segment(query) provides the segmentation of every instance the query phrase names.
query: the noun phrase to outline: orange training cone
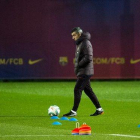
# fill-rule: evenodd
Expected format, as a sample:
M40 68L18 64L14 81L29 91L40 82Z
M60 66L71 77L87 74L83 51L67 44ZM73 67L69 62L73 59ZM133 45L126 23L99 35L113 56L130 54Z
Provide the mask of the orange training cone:
M91 127L89 126L85 123L83 123L83 124L79 129L79 135L91 135Z
M91 135L91 127L89 126L85 123L83 123L83 124L80 128L79 126L79 122L76 123L76 128L72 130L72 135Z

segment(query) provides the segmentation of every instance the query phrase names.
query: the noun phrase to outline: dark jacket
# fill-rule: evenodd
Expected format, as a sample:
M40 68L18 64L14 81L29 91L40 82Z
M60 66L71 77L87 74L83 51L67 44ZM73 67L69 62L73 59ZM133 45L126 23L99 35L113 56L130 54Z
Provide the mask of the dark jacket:
M83 33L77 41L76 39L76 45L75 60L75 74L78 76L83 74L88 75L92 75L94 74L93 65L93 51L92 46L89 40L90 40L91 36L90 33L86 32L87 33Z

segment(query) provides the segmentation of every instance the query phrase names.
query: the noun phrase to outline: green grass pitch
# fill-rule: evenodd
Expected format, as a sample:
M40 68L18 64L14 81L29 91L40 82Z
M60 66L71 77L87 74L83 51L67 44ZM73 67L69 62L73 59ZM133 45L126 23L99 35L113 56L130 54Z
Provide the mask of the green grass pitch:
M104 115L93 117L88 116L96 110L92 103L87 96L83 92L81 101L77 114L78 112L77 119L81 126L85 122L91 127L92 131L92 135L88 136L75 136L71 135L71 130L75 129L75 122L57 120L63 124L60 126L55 126L51 124L56 120L51 120L47 113L48 107L51 105L58 105L61 110L59 117L68 112L72 108L73 102L73 89L76 82L70 81L71 82L65 81L61 82L55 81L57 82L0 82L0 140L86 140L92 140L90 139L99 140L125 140L140 139L140 129L138 126L140 123L140 81L92 81L91 83L92 87L98 98L102 106L105 111Z

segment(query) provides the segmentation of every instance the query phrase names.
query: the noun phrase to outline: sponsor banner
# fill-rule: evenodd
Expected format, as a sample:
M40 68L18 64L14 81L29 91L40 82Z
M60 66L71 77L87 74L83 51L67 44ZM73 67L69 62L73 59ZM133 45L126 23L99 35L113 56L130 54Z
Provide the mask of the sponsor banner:
M73 70L74 66L75 58L73 58L73 61L66 56L61 56L57 58L56 67L52 69L46 66L47 59L45 58L32 59L16 58L0 58L0 66L2 69L0 73L1 75L1 79L5 79L5 78L9 79L13 78L18 79L29 79L31 78L40 79L48 78L50 79L57 78L55 79L60 78L64 79L67 78L71 79L76 78ZM140 59L132 59L134 58L127 59L123 57L109 57L111 58L104 57L106 58L100 57L94 57L93 60L94 65L95 69L95 73L93 78L99 78L97 79L103 78L133 78L135 77L134 72L129 71L127 68L128 65L130 68L135 70L136 68L136 66L140 66ZM122 73L122 70L125 69L125 73ZM129 77L124 77L127 76L128 76L129 74ZM123 75L123 77L120 76ZM70 62L71 61L72 61L72 63ZM2 71L3 69L3 73ZM51 74L52 72L52 76ZM101 76L102 74L102 78Z
M0 28L1 32L0 37L0 79L75 79L76 77L74 73L74 64L75 60L74 58L76 46L71 36L71 30L73 27L80 26L85 31L91 32L91 42L93 46L93 50L94 76L91 78L100 79L110 79L114 78L123 79L132 78L130 79L140 78L140 7L139 9L140 1L121 0L113 1L102 1L96 0L79 2L79 0L63 1L64 0L55 1L51 0L43 1L33 0L35 1L29 1L25 0L20 2L16 0L8 1L4 0L0 2L0 15L1 19Z
M114 58L116 57L113 57L109 58L93 58L93 60L94 66L96 64L100 65L98 64L115 64L120 65L121 64L125 64L125 58L120 58L118 57Z

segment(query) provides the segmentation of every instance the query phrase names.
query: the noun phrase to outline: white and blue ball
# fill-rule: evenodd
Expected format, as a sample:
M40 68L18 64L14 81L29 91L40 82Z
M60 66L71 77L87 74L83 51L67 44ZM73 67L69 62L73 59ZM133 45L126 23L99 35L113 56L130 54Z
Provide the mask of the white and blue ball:
M48 115L51 116L58 116L60 113L60 108L56 105L51 105L48 109Z

